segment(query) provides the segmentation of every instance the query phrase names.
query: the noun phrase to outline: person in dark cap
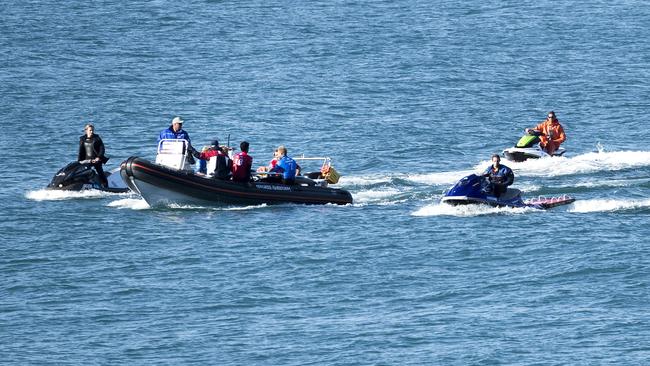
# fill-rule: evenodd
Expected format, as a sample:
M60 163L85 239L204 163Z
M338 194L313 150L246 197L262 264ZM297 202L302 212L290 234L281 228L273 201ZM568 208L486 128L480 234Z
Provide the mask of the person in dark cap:
M514 182L514 174L510 168L504 165L500 164L500 157L498 154L494 154L491 159L493 163L484 172L482 176L487 177L489 181L489 185L486 190L487 193L491 193L498 198L502 194L508 189L506 188Z
M230 179L232 162L227 155L219 145L219 141L215 139L211 142L210 146L207 150L200 153L196 151L193 152L194 156L199 159L208 161L208 165L207 174L210 175L217 179L226 180Z

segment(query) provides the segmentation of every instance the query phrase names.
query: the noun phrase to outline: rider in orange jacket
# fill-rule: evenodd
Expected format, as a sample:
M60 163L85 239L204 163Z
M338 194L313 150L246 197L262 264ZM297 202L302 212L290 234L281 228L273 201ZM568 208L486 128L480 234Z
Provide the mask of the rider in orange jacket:
M533 128L526 128L526 133L536 132L540 134L541 146L550 156L559 148L560 144L566 140L566 136L562 126L556 117L555 112L551 111L548 114L547 119L543 121Z

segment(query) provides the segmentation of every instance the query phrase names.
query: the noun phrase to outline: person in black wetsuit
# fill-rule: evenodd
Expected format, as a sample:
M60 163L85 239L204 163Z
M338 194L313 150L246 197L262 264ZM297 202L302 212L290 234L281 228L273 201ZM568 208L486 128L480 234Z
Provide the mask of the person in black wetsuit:
M105 155L105 148L102 140L99 135L94 133L94 126L91 124L86 124L84 129L85 134L80 137L79 143L78 162L82 164L89 164L93 166L97 173L102 187L107 188L108 186L108 182L103 170L102 165L106 163L108 159Z

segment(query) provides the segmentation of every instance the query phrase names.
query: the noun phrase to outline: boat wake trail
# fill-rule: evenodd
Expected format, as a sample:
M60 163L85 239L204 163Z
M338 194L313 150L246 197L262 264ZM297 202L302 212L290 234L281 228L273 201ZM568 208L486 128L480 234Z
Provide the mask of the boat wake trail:
M640 210L638 209L646 210L650 209L650 199L633 200L629 199L620 200L614 199L595 199L591 200L587 200L577 201L573 203L572 207L568 209L568 212L580 213L603 212L612 212L621 211Z
M445 216L470 217L499 214L510 215L525 214L531 212L544 212L541 210L526 207L524 208L498 207L494 207L486 205L464 205L454 206L442 203L435 203L423 207L412 213L412 216L426 217L433 216Z
M377 188L379 189L364 190L357 193L352 193L354 205L360 205L377 204L381 205L394 204L404 201L404 199L399 197L404 195L407 191L398 189L391 187Z
M609 171L618 171L637 168L650 167L650 151L621 151L607 152L602 151L586 153L573 157L557 157L538 159L532 159L522 162L516 162L504 161L504 163L513 169L519 177L551 177L586 174ZM478 174L483 172L491 163L488 159L475 165L472 169L442 172L415 174L409 174L399 173L386 175L356 176L345 177L341 178L341 184L347 188L359 188L392 185L390 186L412 185L449 186L462 177L473 173Z
M513 169L519 176L544 177L550 177L597 173L595 172L614 171L618 171L646 167L650 167L650 151L621 151L607 152L602 151L586 153L572 157L557 157L538 159L532 159L522 162L516 162L504 161L504 163ZM482 170L491 163L489 161L485 161L474 167L477 170Z
M144 199L126 198L127 199L122 199L110 202L106 206L120 209L124 209L143 210L151 208Z
M206 206L173 204L166 207L166 209L197 210L224 211L235 211L252 210L269 207L267 204L243 206L222 207ZM138 199L134 198L126 198L113 201L107 204L108 207L121 209L144 210L152 209L143 198Z
M43 189L39 190L26 192L25 197L28 199L36 201L55 201L77 199L93 199L109 197L114 197L117 195L130 195L130 193L111 193L94 189L78 191L50 190L48 189Z

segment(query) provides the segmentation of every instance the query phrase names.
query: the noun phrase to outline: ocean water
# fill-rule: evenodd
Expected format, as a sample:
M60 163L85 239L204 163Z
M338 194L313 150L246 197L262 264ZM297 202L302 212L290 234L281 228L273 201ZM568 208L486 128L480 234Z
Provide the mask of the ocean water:
M650 251L648 247L650 207L650 70L650 4L634 1L340 1L171 1L105 2L8 1L0 4L0 115L5 129L0 137L2 199L0 203L0 360L7 365L58 364L369 365L643 365L650 361ZM286 144L291 155L330 156L343 176L339 185L355 197L352 206L150 207L137 194L65 193L43 190L57 170L76 158L77 141L86 122L93 122L106 145L110 170L131 155L154 158L157 134L178 114L196 146L212 141L250 141L255 165L265 165L276 145ZM550 210L442 206L439 202L443 192L464 175L486 168L490 155L514 144L524 129L543 119L547 111L555 110L568 135L565 157L509 164L525 197L570 194L577 202Z

